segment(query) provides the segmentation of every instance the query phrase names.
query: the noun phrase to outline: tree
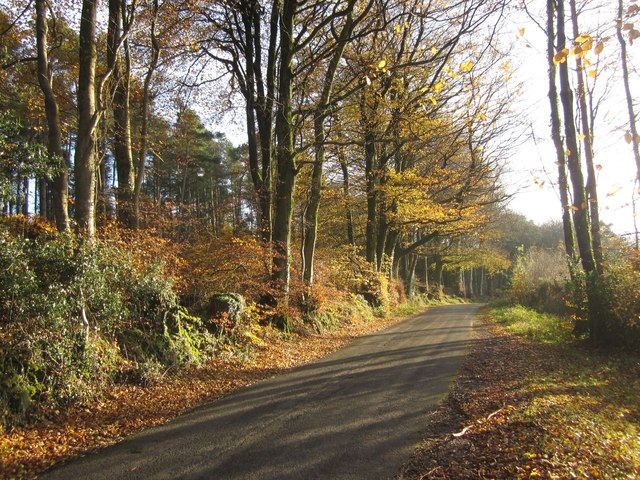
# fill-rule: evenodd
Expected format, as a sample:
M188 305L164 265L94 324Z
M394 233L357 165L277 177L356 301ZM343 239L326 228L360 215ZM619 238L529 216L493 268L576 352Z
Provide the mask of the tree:
M96 130L100 115L96 108L96 64L97 60L96 37L96 24L97 0L82 0L82 12L80 24L79 67L77 102L78 106L78 126L74 161L76 197L76 217L79 231L90 239L95 235L95 204L94 197L96 189L95 171L97 166L96 151Z
M576 277L573 266L576 262L575 253L575 244L574 231L571 213L566 166L566 160L565 151L562 140L560 114L558 104L558 92L556 80L556 65L553 60L556 50L554 42L555 36L554 17L555 13L555 1L547 0L547 24L546 22L548 78L549 91L548 96L551 109L551 134L556 153L556 160L558 175L558 186L562 212L565 251L572 278Z
M313 127L314 145L314 159L311 184L308 202L305 209L302 242L303 280L309 284L313 284L313 266L317 235L318 215L320 204L323 170L325 159L325 142L328 135L326 125L326 121L329 116L329 108L333 101L334 80L345 49L352 36L356 26L364 20L373 6L373 1L369 1L359 8L358 16L354 17L353 10L357 0L350 0L345 7L344 22L339 31L337 27L332 27L332 31L338 36L332 40L335 44L321 83L322 87L318 102L314 109Z
M556 14L557 52L553 59L559 66L560 99L564 121L564 127L567 161L573 196L573 204L570 208L573 212L573 220L580 259L585 276L588 311L589 334L591 341L597 344L606 344L611 340L610 333L607 329L608 315L606 296L602 279L594 254L591 232L588 202L579 154L574 112L574 101L569 76L567 57L569 50L566 45L565 24L565 9L563 0L558 0Z
M58 231L68 231L70 227L68 211L68 178L67 167L68 161L67 156L62 147L62 135L59 106L53 88L52 69L48 56L48 43L47 39L48 31L46 12L46 0L36 0L35 6L36 12L36 38L37 44L38 82L43 93L48 130L48 136L47 148L50 156L57 159L62 164L60 169L53 179L53 195L54 215Z
M131 56L129 48L129 43L125 35L132 20L127 13L127 0L109 0L109 15L107 39L107 66L112 72L110 95L113 99L112 103L113 119L113 150L118 180L118 187L116 193L118 218L125 225L132 227L136 224L133 211L134 170L131 140L130 97L131 71ZM124 55L120 54L123 49Z

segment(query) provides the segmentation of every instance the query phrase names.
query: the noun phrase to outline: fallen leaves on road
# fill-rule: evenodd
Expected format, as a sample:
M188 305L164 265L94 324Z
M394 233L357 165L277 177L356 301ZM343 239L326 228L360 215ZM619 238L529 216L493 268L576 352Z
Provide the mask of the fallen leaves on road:
M255 352L247 359L218 357L201 367L187 369L165 379L155 386L123 385L115 386L98 401L81 405L75 405L63 411L47 412L47 420L31 427L15 427L7 432L0 432L0 478L32 478L55 464L109 445L136 431L166 422L178 415L241 387L264 379L284 370L319 358L343 346L356 337L385 328L399 320L398 318L379 318L372 322L351 324L335 332L319 335L314 334L285 336L279 331L267 329L262 332L264 342L255 347Z

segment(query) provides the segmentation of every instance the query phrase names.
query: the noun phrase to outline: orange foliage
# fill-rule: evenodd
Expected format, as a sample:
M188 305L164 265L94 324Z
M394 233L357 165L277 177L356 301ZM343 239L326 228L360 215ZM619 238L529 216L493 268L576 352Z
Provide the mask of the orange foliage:
M39 215L31 215L29 216L20 214L18 215L0 216L0 224L7 228L10 233L18 237L29 238L50 238L57 233L55 223Z
M132 262L137 271L144 271L153 263L163 263L165 273L174 280L176 289L180 293L184 293L187 286L182 277L185 267L185 262L182 256L185 246L165 237L155 229L134 230L123 228L112 223L98 230L98 238L111 245L115 246L123 251L131 253Z
M182 281L190 293L195 298L204 298L215 292L236 292L255 300L269 289L270 258L268 247L252 237L235 237L231 236L217 237L210 235L204 235L196 240L194 244L184 249L184 261L181 271Z

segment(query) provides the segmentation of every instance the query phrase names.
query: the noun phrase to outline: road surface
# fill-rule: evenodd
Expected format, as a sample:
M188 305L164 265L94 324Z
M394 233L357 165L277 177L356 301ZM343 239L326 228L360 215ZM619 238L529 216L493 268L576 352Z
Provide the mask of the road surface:
M320 360L243 389L182 416L162 426L144 431L118 444L54 469L42 477L48 479L292 479L382 479L394 477L420 440L420 429L426 414L433 410L446 393L470 344L472 324L480 305L452 305L435 307L382 331L358 339L348 346Z

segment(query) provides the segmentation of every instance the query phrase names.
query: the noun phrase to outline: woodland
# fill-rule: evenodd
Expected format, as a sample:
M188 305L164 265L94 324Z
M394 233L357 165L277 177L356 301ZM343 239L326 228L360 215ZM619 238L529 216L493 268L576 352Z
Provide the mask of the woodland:
M597 173L602 167L593 132L607 88L596 80L613 77L625 88L623 148L632 151L640 181L638 106L632 89L639 72L628 60L639 34L640 7L634 0L601 7L612 15L593 26L590 3L579 0L472 0L448 1L389 0L0 0L0 430L42 421L62 408L101 398L116 386L158 384L165 376L217 359L243 359L272 338L328 332L385 315L404 305L420 306L453 298L498 299L556 316L585 344L612 352L636 351L640 345L640 262L637 238L618 236L599 220ZM555 150L558 222L537 225L509 209L505 178L513 147L525 135L514 100L525 93L515 80L503 29L507 18L527 17L545 33L548 71L538 73L548 86L549 131ZM239 145L212 126L241 123L245 137Z

